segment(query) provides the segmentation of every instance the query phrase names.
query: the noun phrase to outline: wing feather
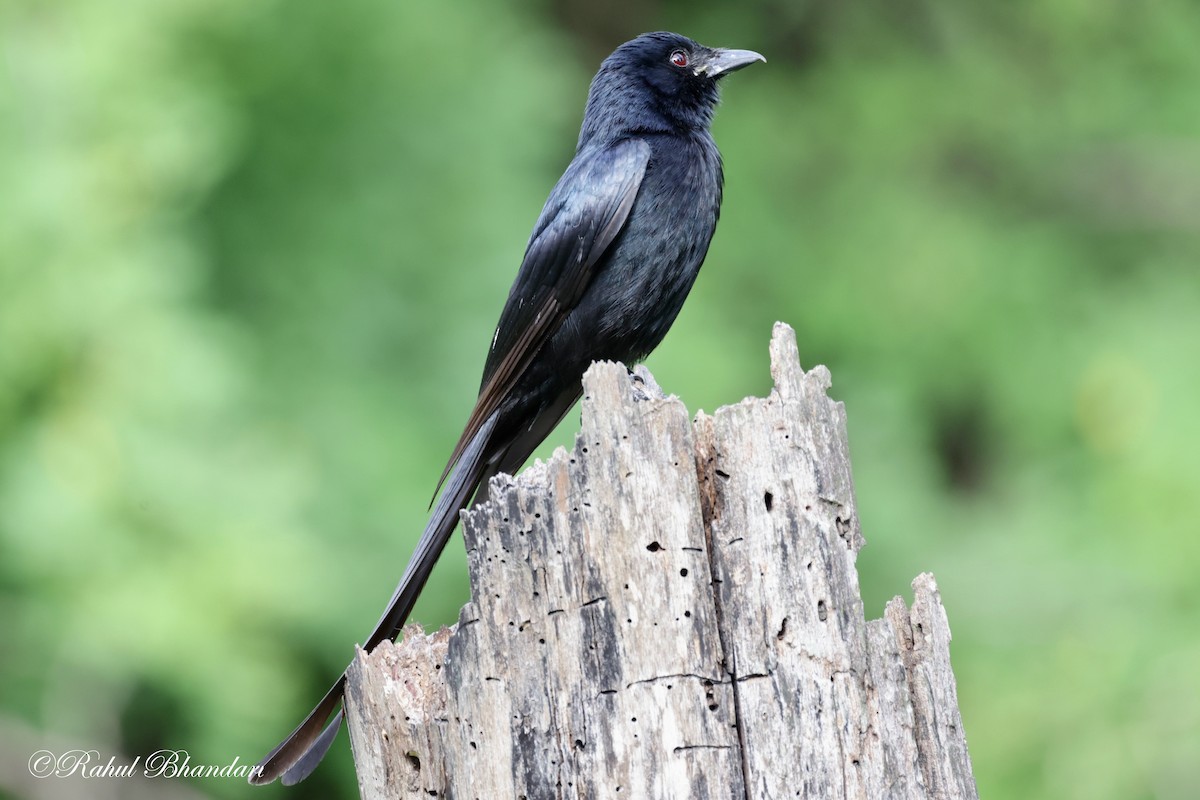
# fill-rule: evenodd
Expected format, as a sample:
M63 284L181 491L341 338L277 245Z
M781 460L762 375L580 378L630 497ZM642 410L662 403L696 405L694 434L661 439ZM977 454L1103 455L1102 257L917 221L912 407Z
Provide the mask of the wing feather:
M626 224L650 160L650 146L641 139L627 139L577 156L552 192L537 223L500 319L486 363L479 397L438 483L439 489L466 446L509 393L539 351L576 304L590 282L598 262Z

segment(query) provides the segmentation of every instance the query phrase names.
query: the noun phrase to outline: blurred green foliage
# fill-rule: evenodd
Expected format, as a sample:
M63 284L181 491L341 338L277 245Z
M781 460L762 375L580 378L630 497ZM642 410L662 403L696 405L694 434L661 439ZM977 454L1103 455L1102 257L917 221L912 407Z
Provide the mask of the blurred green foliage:
M709 43L760 49L771 62L731 78L714 131L726 157L726 209L703 276L651 369L694 410L768 390L766 343L774 319L796 326L805 364L828 363L847 409L866 547L858 560L870 616L923 569L936 572L950 614L961 705L981 792L986 798L1185 798L1200 786L1200 414L1200 9L1189 0L1134 3L953 0L647 3L416 3L195 0L12 0L0 5L0 396L0 722L8 729L64 735L108 754L185 747L198 762L253 761L308 709L387 599L423 524L429 492L473 400L486 344L542 199L571 155L588 79L605 52L643 29L674 28ZM452 622L466 592L461 547L452 543L416 615L428 623ZM332 763L288 796L355 797L345 744ZM212 797L283 795L215 778L194 785ZM0 738L18 766L38 741ZM545 447L569 443L576 416Z

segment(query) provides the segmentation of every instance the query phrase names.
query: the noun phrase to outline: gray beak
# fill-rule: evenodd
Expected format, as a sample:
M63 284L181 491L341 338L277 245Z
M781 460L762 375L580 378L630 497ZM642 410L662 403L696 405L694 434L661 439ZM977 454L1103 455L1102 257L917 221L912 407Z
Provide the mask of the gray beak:
M714 49L708 57L695 66L694 73L698 75L704 75L711 78L716 78L727 73L735 71L751 64L757 61L766 62L765 57L755 51L734 49Z

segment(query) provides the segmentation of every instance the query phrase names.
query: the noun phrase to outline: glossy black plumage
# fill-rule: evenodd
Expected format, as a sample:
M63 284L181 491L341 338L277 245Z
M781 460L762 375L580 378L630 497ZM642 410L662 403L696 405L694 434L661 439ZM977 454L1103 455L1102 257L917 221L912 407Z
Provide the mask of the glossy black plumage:
M489 478L499 472L515 472L579 397L584 369L595 360L638 361L657 346L676 317L699 271L719 217L723 179L720 155L708 130L718 98L717 79L762 58L756 52L707 48L674 33L647 33L619 47L602 65L592 83L574 159L552 191L538 219L500 319L485 365L479 398L443 474L441 492L426 529L388 607L364 645L367 650L398 633L457 522L460 510L486 493ZM261 763L251 783L302 781L323 757L340 726L344 673L305 721Z

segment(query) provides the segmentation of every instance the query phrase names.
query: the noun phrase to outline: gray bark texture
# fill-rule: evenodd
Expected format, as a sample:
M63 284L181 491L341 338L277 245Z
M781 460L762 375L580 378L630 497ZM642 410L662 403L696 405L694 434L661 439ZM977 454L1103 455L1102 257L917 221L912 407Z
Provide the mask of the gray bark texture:
M773 392L690 419L681 401L664 395L644 368L631 375L620 364L594 364L585 375L582 426L572 453L561 449L515 478L496 477L489 501L462 515L473 593L456 626L427 636L414 626L401 641L355 657L347 688L348 720L363 798L822 798L977 798L949 657L950 631L933 576L917 576L912 607L895 597L880 620L865 621L854 564L862 544L851 477L844 406L827 398L830 376L824 367L801 371L793 329L777 323L771 345Z

